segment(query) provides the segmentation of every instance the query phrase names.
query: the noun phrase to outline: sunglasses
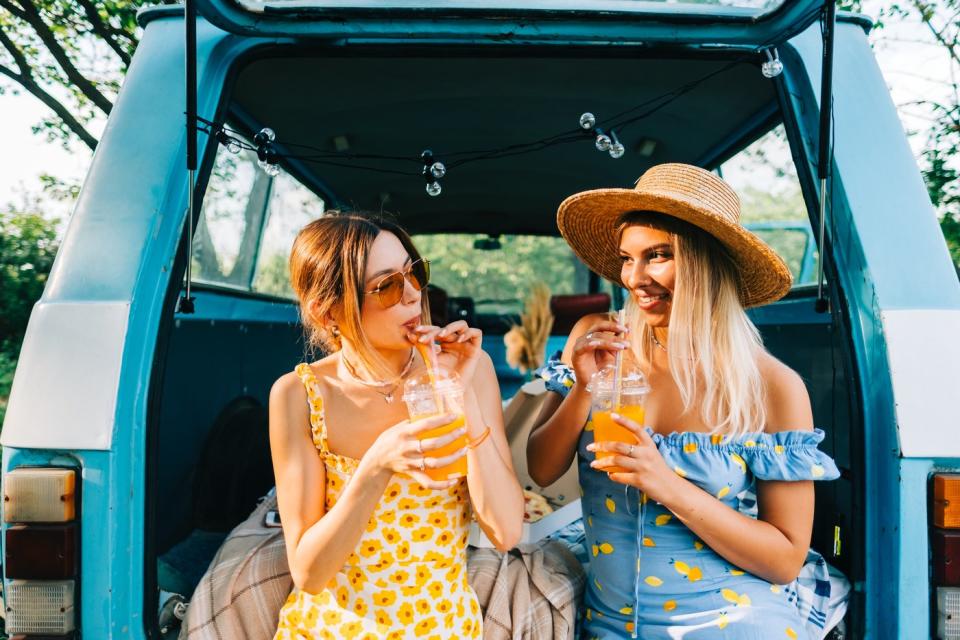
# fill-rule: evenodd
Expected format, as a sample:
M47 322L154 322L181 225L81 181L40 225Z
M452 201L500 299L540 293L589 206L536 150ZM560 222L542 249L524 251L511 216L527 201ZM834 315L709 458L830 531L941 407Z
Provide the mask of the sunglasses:
M430 265L428 260L422 258L415 261L405 269L385 276L380 280L375 288L369 291L364 291L365 294L376 294L380 305L384 308L388 308L398 303L404 294L405 280L409 281L416 291L420 291L429 283Z

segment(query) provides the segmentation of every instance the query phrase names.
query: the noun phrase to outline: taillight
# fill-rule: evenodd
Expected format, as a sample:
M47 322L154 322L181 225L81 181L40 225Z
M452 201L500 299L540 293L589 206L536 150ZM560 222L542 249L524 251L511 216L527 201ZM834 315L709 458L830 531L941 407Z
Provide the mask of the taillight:
M79 536L77 486L77 474L75 469L25 467L12 470L4 476L4 572L6 580L6 633L27 639L50 635L67 636L75 630L78 583Z
M933 506L931 537L932 576L936 590L937 624L937 636L943 640L960 640L960 474L936 474L933 479Z

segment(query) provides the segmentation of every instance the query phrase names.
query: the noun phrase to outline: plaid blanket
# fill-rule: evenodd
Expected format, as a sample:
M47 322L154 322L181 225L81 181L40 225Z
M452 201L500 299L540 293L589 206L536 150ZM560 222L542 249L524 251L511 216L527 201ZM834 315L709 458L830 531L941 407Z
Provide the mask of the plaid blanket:
M573 638L578 606L583 590L585 575L581 564L564 543L549 539L539 543L522 545L506 553L487 548L470 550L468 561L469 581L477 595L484 613L484 640L563 640Z
M276 509L276 497L272 494L266 497L248 518L229 534L192 595L178 640L272 640L276 630L279 612L293 586L288 567L282 530L264 525L266 512ZM581 564L563 543L549 539L538 544L524 545L505 554L492 549L471 549L468 555L468 577L484 611L484 639L548 640L572 638L578 601L582 594L585 577Z
M276 495L268 495L247 519L230 532L192 595L178 640L271 640L275 634L279 611L293 586L288 567L282 529L264 526L264 518L267 511L276 509Z

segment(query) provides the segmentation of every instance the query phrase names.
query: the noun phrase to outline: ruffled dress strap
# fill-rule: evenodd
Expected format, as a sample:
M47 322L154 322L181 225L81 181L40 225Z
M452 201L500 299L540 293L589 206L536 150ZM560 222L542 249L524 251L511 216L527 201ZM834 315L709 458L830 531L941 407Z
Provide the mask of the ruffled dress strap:
M307 363L302 363L296 366L295 371L303 383L307 392L310 414L311 436L314 444L320 452L326 455L330 453L327 442L327 434L323 404L318 382L311 366Z
M833 480L840 477L840 473L833 459L818 448L825 436L824 431L820 429L808 430L792 430L773 433L760 433L745 437L742 441L741 455L757 480L799 481L808 480Z
M571 367L561 361L562 352L558 351L549 358L545 364L534 372L535 376L543 379L547 390L557 393L564 397L568 394L570 390L574 385L576 381L575 373Z
M817 447L826 435L821 429L808 430L788 430L774 433L754 432L731 438L720 435L695 432L676 432L666 435L658 434L645 427L664 457L671 460L685 453L700 451L703 465L716 463L714 456L727 457L744 471L748 469L757 480L799 481L808 480L832 480L838 478L840 473L833 459ZM693 464L697 458L684 457L686 464Z
M331 451L328 444L328 438L323 399L320 393L320 386L312 367L307 363L300 363L295 370L306 388L310 410L310 420L312 440L324 461L330 466L345 474L351 474L356 468L360 461Z

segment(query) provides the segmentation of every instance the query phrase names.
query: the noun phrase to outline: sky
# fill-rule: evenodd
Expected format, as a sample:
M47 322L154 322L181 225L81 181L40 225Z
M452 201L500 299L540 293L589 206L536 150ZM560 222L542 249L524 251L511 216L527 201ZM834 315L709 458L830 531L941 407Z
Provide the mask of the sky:
M41 136L32 133L31 127L47 114L43 105L25 92L15 95L9 90L0 99L0 110L6 123L7 147L17 152L0 154L0 207L22 203L31 194L40 194L39 174L48 173L67 181L82 182L93 154L83 145L77 142L67 151L57 143L49 143ZM950 73L949 59L944 51L935 44L929 31L916 19L891 21L873 40L876 55L895 102L899 107L905 130L923 130L931 117L920 107L907 104L918 97L937 98L944 96L948 90L945 83ZM44 214L63 219L69 215L69 204L50 202L44 206ZM884 3L877 0L866 0L863 5L865 14L876 17ZM911 139L911 145L918 155L926 141L921 134ZM98 136L104 122L94 122L89 127Z

